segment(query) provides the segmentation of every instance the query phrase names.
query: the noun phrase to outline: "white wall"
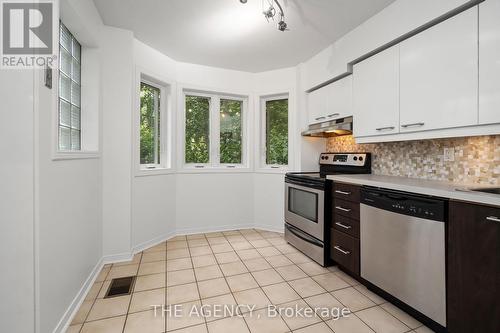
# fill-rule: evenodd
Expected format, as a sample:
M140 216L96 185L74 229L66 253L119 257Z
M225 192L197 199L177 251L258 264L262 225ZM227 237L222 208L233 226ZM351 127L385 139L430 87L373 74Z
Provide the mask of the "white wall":
M260 228L268 230L280 231L283 232L284 224L284 174L275 174L255 173L253 179L254 213L254 223L256 228Z
M175 230L176 209L176 174L161 175L138 177L134 177L132 188L132 247L138 247L156 241L160 241L173 234Z
M0 151L2 158L0 165L0 261L2 265L2 274L0 274L0 332L32 332L35 324L34 307L35 302L34 259L34 126L33 99L33 70L1 70L0 77L0 132L2 136L0 143Z
M39 152L39 226L38 244L39 262L39 293L40 315L40 332L51 332L80 290L102 256L101 183L100 159L52 160L52 151L54 142L53 136L56 120L53 116L53 109L58 107L53 101L52 91L43 86L43 76L39 75L37 83L39 98L38 102L39 124L38 148Z
M176 197L177 206L176 215L176 228L178 233L192 233L223 229L246 228L253 226L253 178L251 173L234 174L178 174Z
M103 129L103 146L102 163L103 181L102 186L103 194L103 252L105 256L117 256L130 254L131 246L131 213L132 195L131 191L132 175L132 166L131 162L132 154L132 117L131 112L133 103L132 92L134 74L133 67L133 37L130 31L109 27L105 27L101 33L102 89Z
M55 98L57 90L57 81L53 82L54 88L50 90L44 86L42 71L38 71L35 83L36 96L35 111L38 120L37 129L38 134L36 142L38 154L37 164L37 195L39 202L37 225L37 250L38 259L37 290L39 322L36 332L52 332L56 327L60 330L75 308L82 289L102 257L101 180L101 162L99 158L54 160L55 138L57 134L57 102ZM82 44L84 57L89 47L93 48L93 53L98 52L94 48L98 46L96 37L103 25L93 3L89 1L61 0L61 18ZM86 82L99 82L98 63L89 63L90 58L82 58L85 66L92 65L94 70L84 73L83 90L93 89L93 103L86 104L88 109L93 104L93 114L99 115L99 90L89 86ZM98 136L96 132L94 147L98 148Z

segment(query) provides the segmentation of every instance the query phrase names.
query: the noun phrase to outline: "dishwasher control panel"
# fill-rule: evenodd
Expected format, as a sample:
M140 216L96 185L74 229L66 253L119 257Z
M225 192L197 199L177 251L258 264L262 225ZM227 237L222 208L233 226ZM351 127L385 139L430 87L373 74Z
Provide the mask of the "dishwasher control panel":
M430 220L441 221L446 221L446 207L447 201L443 199L404 192L368 187L363 187L361 191L361 203L371 206L401 214Z

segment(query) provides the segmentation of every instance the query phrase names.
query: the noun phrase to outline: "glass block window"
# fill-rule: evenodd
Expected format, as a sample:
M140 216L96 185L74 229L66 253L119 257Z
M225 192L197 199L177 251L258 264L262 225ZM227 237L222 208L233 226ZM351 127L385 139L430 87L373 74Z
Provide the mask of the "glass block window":
M64 151L77 151L81 150L81 46L68 29L60 21L59 56L59 81L58 85L59 89L58 110L59 110L58 133L58 142L59 150Z

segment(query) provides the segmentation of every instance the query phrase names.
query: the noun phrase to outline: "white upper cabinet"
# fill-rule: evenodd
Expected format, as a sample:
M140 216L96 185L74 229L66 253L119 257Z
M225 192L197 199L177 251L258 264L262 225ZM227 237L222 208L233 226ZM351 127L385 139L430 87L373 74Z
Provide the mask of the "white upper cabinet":
M480 20L479 25L479 124L500 123L500 0L487 0L479 5L479 16Z
M478 125L478 9L474 7L401 43L400 49L400 133L416 131Z
M335 119L350 116L352 116L352 76L349 76L311 92L308 96L308 101L309 123L316 123Z
M399 133L399 44L373 56L355 65L353 69L353 107L354 137L361 137Z
M341 118L345 117L352 116L352 80L353 82L352 74L340 80L336 81L325 87L327 90L328 99L327 97L327 117L332 119Z
M308 102L309 122L310 124L319 122L326 121L327 99L326 89L324 87L319 89L315 90L308 94Z

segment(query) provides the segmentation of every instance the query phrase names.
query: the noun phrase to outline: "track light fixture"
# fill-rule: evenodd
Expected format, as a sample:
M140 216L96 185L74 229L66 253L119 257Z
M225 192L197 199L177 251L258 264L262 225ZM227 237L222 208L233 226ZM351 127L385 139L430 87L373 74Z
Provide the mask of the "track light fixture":
M263 4L263 14L267 21L274 20L277 13L277 6L279 13L279 20L277 26L279 31L285 31L289 30L286 22L285 21L285 15L282 7L278 0L262 0ZM245 4L249 0L240 0L241 3Z

